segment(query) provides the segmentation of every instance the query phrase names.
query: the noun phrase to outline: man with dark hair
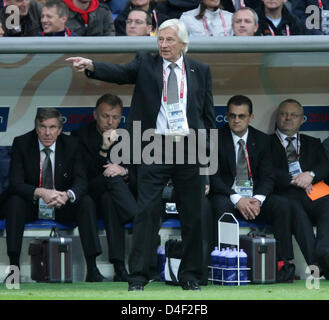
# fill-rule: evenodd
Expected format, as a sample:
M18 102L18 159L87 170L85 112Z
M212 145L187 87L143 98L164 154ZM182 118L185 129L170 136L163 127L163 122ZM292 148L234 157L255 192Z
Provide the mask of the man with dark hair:
M146 11L142 9L132 9L128 15L126 22L126 35L129 36L149 36L152 31L152 19L149 13Z
M259 34L265 36L280 36L301 35L305 34L306 30L305 29L297 17L291 14L285 5L286 0L262 0L262 2L256 10L259 18Z
M79 36L114 36L115 34L114 22L113 17L111 11L107 7L100 4L98 0L63 0L69 9L69 15L67 23L67 27L73 32L74 32Z
M294 234L308 265L319 264L321 273L329 280L329 196L325 196L312 201L308 195L312 190L316 183L327 179L329 174L329 165L322 145L320 139L315 138L298 132L304 121L304 114L302 105L297 100L291 99L287 99L280 103L277 112L276 122L277 128L276 132L271 136L271 145L273 161L273 169L275 182L274 191L289 200L295 207L292 225L294 228ZM314 236L313 225L317 227L316 237Z
M48 0L42 9L41 19L41 23L43 28L42 36L72 36L72 32L67 28L65 28L68 17L69 11L65 3L59 0Z
M39 34L42 30L41 21L40 23L41 15L41 7L38 3L31 0L7 0L5 7L1 9L0 14L0 19L4 32L4 36L8 37L9 36L19 37L20 36L35 36ZM7 20L12 13L6 13L7 7L12 5L15 6L19 9L19 17L16 17L16 19L12 20L13 24L8 26L6 23Z
M293 257L293 252L290 228L290 208L289 203L285 198L270 194L273 190L272 167L270 144L270 137L249 125L254 118L251 101L247 96L238 95L230 98L227 104L227 113L228 125L218 129L218 172L210 178L210 196L216 223L223 213L232 212L238 218L250 221L261 221L270 224L273 229L274 236L277 241L277 260L290 261ZM281 280L281 275L277 276Z
M96 265L96 257L102 252L97 232L97 224L95 210L92 199L86 194L87 184L83 162L80 156L78 139L62 134L62 115L54 108L40 108L35 119L35 129L21 136L15 138L12 147L12 154L9 178L9 189L10 195L6 209L6 230L7 248L10 264L19 267L19 263L25 222L41 219L53 219L60 222L77 222L82 245L87 265L87 271L86 282L102 282L104 278L100 273Z
M108 157L112 148L116 142L116 130L120 124L123 106L121 99L117 96L110 94L105 94L98 99L96 103L96 107L93 113L95 120L86 126L72 132L72 135L79 137L81 151L87 170L87 174L89 185L89 192L97 205L97 211L103 219L107 237L109 250L109 260L114 266L115 274L114 281L127 281L128 274L125 268L124 229L125 224L132 221L137 212L137 203L131 192L127 183L128 175L128 168L118 163L112 163Z

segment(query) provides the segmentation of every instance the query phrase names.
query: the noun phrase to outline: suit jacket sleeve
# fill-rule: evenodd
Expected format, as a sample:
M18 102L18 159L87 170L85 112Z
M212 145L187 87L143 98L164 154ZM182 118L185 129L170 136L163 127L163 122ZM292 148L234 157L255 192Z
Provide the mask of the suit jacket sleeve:
M22 144L19 140L19 138L15 138L12 145L12 151L10 168L9 179L9 192L18 195L22 197L28 201L33 201L34 197L34 192L38 185L31 183L27 182L28 178L27 177L26 167L24 161L24 157L23 153ZM37 183L38 176L35 181Z
M94 72L86 71L85 74L90 78L107 82L121 84L134 84L136 81L138 70L139 70L140 58L139 54L137 54L134 60L133 60L127 64L123 65L118 64L97 62L93 61L94 67Z

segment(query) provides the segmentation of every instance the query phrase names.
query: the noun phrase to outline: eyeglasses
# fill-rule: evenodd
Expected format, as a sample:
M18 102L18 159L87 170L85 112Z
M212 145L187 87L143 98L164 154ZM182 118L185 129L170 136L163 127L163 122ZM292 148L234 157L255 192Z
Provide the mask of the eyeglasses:
M297 119L302 116L302 114L290 113L285 112L281 112L280 111L279 116L284 118L291 117L293 119Z
M141 25L146 23L147 22L142 20L136 19L137 20L127 19L126 22L127 25L129 25L133 23L138 24L136 25Z
M238 114L228 113L228 118L232 120L236 119L237 118L241 120L245 120L248 116L249 118L249 115L243 114Z

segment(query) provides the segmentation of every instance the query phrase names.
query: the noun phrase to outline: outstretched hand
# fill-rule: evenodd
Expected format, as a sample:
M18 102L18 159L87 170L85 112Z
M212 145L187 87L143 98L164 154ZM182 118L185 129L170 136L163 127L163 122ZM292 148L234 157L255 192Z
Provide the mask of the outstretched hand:
M73 62L73 68L78 72L83 72L86 70L88 70L92 72L94 71L93 61L90 59L85 58L81 57L69 57L64 61Z

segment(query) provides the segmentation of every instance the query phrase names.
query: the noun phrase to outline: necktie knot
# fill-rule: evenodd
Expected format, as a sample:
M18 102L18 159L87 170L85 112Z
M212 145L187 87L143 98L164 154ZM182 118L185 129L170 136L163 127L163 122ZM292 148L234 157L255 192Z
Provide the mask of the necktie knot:
M170 71L174 71L174 70L176 66L176 63L172 63L168 65L170 66L168 67L172 70Z
M244 147L245 143L246 142L242 139L241 138L238 142L238 143L240 147Z
M295 137L287 137L284 139L288 141L288 143L290 143L296 139Z
M47 147L43 149L43 152L45 152L46 156L49 157L51 152L53 151L48 147Z

